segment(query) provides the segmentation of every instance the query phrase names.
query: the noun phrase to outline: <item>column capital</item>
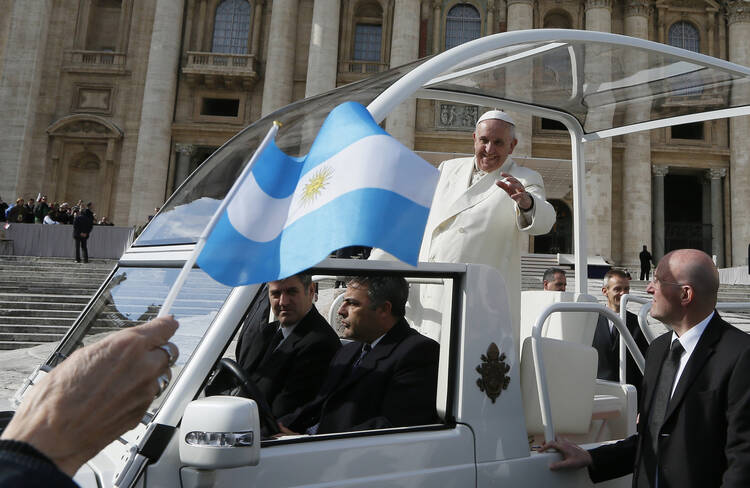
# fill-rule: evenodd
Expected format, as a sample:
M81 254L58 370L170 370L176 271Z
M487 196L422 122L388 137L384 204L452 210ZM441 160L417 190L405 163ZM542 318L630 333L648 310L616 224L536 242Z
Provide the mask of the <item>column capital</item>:
M665 165L653 165L652 168L652 172L653 176L658 177L663 177L667 175L669 171L669 166Z
M652 8L647 0L628 0L625 5L625 17L637 16L644 17L648 18L652 12Z
M706 176L710 179L721 179L725 177L727 173L727 169L725 168L710 168L707 173Z
M192 156L195 150L195 146L191 144L177 143L179 144L175 144L175 151L178 153L189 156Z
M612 4L612 0L586 0L585 6L586 10L597 8L604 8L611 9Z
M487 9L490 10L494 10L495 6L495 0L488 0L487 3Z
M727 19L729 24L741 22L750 22L750 3L744 0L726 0L724 3Z
M523 4L528 6L532 6L533 2L532 0L507 0L507 6L509 7L514 4Z
M439 11L442 7L443 1L441 0L433 0L432 5L433 10Z

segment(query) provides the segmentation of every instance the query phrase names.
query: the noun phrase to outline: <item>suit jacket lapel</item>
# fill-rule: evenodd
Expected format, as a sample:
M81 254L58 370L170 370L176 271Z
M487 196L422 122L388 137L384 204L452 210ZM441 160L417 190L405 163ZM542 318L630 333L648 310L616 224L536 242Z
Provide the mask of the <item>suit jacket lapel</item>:
M508 172L513 164L509 157L504 164L499 168L487 174L483 177L474 185L470 185L474 165L474 161L472 158L471 163L463 164L458 167L449 175L444 176L449 179L447 184L451 185L447 193L451 195L456 195L455 199L440 213L434 224L435 228L441 223L446 220L481 202L492 195L495 190L499 190L495 184L495 180L498 179L501 172Z
M662 364L669 348L670 343L669 339L665 340L658 338L651 345L648 351L649 364L645 369L645 373L642 384L646 385L644 400L642 406L641 411L649 412L651 403ZM671 336L672 331L665 333ZM650 365L655 365L655 367L647 367ZM645 421L640 423L646 425Z
M714 316L707 326L692 353L678 382L672 398L670 399L665 417L665 422L679 405L683 399L687 391L702 369L704 364L713 353L715 344L719 339L721 334L720 319L717 311Z
M340 382L335 390L338 391L353 383L356 383L360 378L376 369L378 362L383 359L388 357L403 338L408 331L409 327L407 323L403 320L399 321L363 359L359 366ZM354 362L361 352L361 347L354 350L356 351L350 364Z
M266 360L262 364L273 362L272 357L293 351L296 346L296 343L303 338L306 333L311 329L311 325L314 314L318 313L314 305L309 312L303 318L292 331L292 333L273 351L265 355ZM273 335L271 335L268 341L272 339ZM276 329L274 328L274 334Z
M269 344L278 328L279 324L278 322L273 322L264 326L260 332L254 336L253 344L252 345L247 356L249 362L244 367L249 371L255 371L260 365L262 360L265 355L267 345Z

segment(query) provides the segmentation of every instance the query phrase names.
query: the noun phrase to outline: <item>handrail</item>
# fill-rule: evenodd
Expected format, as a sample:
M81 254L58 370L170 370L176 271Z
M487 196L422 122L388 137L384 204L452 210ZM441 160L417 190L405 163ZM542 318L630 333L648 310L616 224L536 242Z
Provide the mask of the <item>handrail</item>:
M652 300L639 297L635 299L631 295L630 300L643 304L640 309L638 315L639 326L643 332L649 345L655 338L655 336L648 326L647 317L652 305ZM744 302L718 302L715 306L716 311L741 310L750 310L750 303Z
M549 393L547 389L546 374L544 367L539 340L542 336L542 328L548 316L555 312L595 312L605 316L613 322L634 358L637 364L643 365L645 361L633 338L622 319L616 313L600 304L580 302L574 303L564 302L566 303L555 303L548 306L543 310L537 319L531 333L531 341L540 406L541 415L545 433L545 442L554 441L554 429L550 413Z
M627 324L627 305L630 301L643 304L650 303L651 300L638 296L627 294L625 294L621 297L619 314L624 323ZM622 384L626 383L626 346L621 334L619 344L619 373L620 383ZM642 324L639 316L639 327L646 338L649 344L653 339L650 329L648 329L646 320ZM635 362L642 374L645 368L645 360L644 363Z

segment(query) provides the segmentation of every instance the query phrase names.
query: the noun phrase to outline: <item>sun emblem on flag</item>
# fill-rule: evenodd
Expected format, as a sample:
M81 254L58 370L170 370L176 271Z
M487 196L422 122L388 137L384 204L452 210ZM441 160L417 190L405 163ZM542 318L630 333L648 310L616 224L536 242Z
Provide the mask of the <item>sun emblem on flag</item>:
M301 204L308 204L315 200L329 184L333 173L332 169L328 167L322 167L314 172L302 189L300 197Z

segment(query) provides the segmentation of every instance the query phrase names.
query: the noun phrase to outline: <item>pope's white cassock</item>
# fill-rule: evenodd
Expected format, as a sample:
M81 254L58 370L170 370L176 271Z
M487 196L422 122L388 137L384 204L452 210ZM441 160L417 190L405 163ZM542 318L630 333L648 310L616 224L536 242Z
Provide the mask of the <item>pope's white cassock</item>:
M556 219L554 208L547 202L542 177L535 171L516 164L509 156L501 167L484 175L472 185L472 179L475 163L473 157L446 160L439 166L440 176L433 200L419 256L420 261L482 264L492 266L500 271L505 281L514 329L519 328L520 314L520 239L549 232ZM443 314L448 312L451 300L443 300L445 290L437 285L412 285L407 316L415 327L423 334L439 340ZM534 199L533 207L528 211L521 211L507 193L495 184L501 173L509 173L521 182ZM369 259L382 259L386 257L381 250L375 250Z

